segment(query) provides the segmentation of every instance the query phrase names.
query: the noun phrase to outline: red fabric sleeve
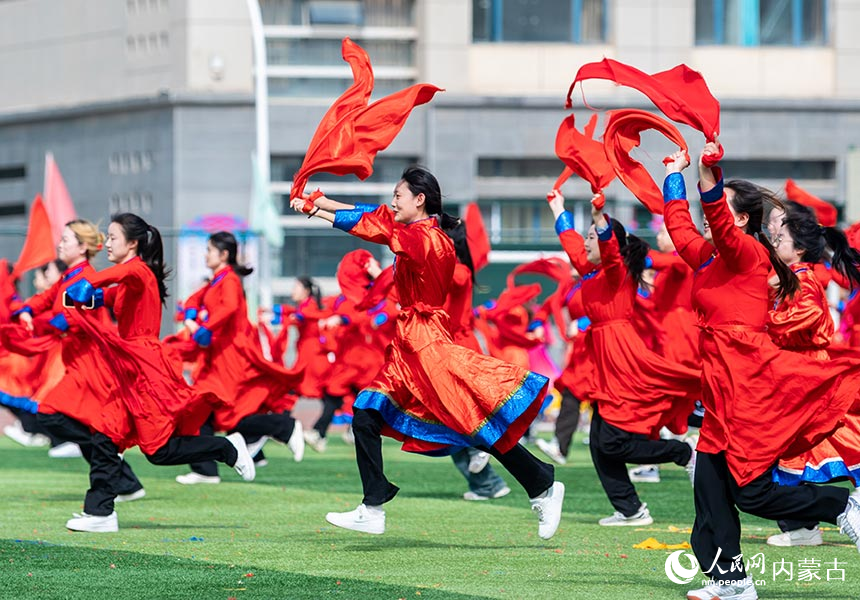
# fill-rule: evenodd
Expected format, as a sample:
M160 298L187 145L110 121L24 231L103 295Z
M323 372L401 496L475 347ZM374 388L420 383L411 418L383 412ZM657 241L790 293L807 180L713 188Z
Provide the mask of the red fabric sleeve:
M721 256L725 259L727 268L736 273L745 273L753 269L758 265L760 256L757 247L761 244L752 236L747 234L734 224L734 218L727 205L725 192L720 200L712 202L703 203L703 210L709 224L714 242Z
M63 283L61 279L45 291L35 295L28 299L23 305L29 307L35 316L45 312L51 311L62 286Z
M619 288L627 275L627 269L621 256L617 239L613 233L609 240L605 241L598 239L601 256L601 262L606 279L613 290Z
M690 215L688 202L684 200L673 200L665 204L664 214L665 224L679 255L692 269L696 270L713 255L715 248L711 243L704 239L695 226Z
M115 265L103 270L95 272L90 282L96 288L122 283L132 289L137 290L142 290L145 284L142 275L141 268L149 269L144 262L138 258L123 263Z
M232 330L231 326L240 308L240 299L243 293L239 277L227 275L216 285L207 291L205 301L205 307L208 312L208 321L200 323L215 337L226 330Z
M790 299L784 300L776 309L769 311L768 333L777 345L784 348L796 348L825 347L830 344L835 328L821 285L810 278L814 277L808 273L798 274L802 288Z

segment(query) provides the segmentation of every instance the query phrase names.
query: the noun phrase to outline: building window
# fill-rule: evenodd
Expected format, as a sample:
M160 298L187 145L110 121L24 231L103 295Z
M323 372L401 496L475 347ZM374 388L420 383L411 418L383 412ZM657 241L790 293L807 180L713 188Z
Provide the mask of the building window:
M276 25L342 27L412 27L414 23L414 0L261 0L260 4L264 25Z
M779 46L821 46L827 44L827 0L696 0L696 43L700 45Z
M558 42L584 44L602 43L606 41L607 0L473 0L473 42Z
M26 166L22 164L18 165L10 165L0 166L0 180L5 180L24 179L26 176Z
M719 163L728 178L735 178L753 180L769 179L774 180L784 180L789 178L801 180L834 181L836 177L836 160L771 160L763 159L739 160L726 159Z

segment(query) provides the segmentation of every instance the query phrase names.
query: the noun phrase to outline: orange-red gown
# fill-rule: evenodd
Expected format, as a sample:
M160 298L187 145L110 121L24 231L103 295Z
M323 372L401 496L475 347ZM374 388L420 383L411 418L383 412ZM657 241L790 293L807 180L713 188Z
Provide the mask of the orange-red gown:
M630 276L619 252L618 242L613 234L608 240L599 240L601 266L592 265L587 259L582 236L573 229L572 219L559 218L556 226L563 247L577 271L582 275L582 298L584 310L590 321L591 340L597 383L592 393L592 400L598 402L601 417L607 422L627 432L647 435L658 439L660 430L664 425L677 433L686 432L686 421L701 393L701 372L671 362L649 350L635 330L631 322L638 285Z
M241 279L230 266L226 266L216 273L200 294L194 294L186 304L186 314L189 307L198 308L197 321L200 327L193 339L208 342L203 344L201 368L194 382L194 389L203 394L212 394L224 400L213 412L215 430L230 431L246 416L269 412L281 413L292 409L296 397L289 393L298 387L301 379L301 371L289 370L266 359L262 353L256 328L250 323Z
M443 309L454 273L456 258L451 240L438 226L435 216L406 225L395 222L393 210L386 206L360 206L353 209L336 211L334 226L368 241L387 245L395 255L394 282L402 310L397 319L396 334L386 353L386 362L370 386L360 392L355 401L355 408L378 410L385 422L384 433L405 441L404 448L420 451L438 450L442 446L492 446L504 453L515 446L539 411L549 381L544 377L455 344L450 333L450 319Z
M706 410L697 450L711 454L725 453L728 468L739 486L746 485L775 465L780 457L798 454L809 449L833 431L852 405L860 388L860 365L846 358L824 362L781 350L772 342L766 330L769 305L767 281L771 267L767 250L752 236L737 228L724 196L718 201L702 203L715 243L705 241L693 223L686 200L668 198L664 211L665 222L679 254L694 271L693 304L700 320L704 385L702 401Z

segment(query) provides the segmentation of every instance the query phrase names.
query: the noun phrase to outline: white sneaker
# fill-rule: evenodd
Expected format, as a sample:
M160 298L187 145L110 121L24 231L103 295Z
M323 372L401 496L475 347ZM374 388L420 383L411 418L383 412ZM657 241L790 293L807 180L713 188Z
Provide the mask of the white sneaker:
M647 504L643 503L637 513L629 517L624 516L622 513L616 511L613 515L599 520L600 526L643 526L652 524L653 520L647 507Z
M560 451L557 440L547 441L541 438L538 438L535 443L538 448L552 460L558 464L562 465L566 465L566 458Z
M82 455L79 445L73 442L64 442L48 450L48 456L52 458L80 458Z
M145 497L146 493L145 488L141 488L136 491L128 494L120 494L115 497L115 502L129 502L137 500Z
M490 496L481 495L471 491L465 492L462 499L469 501L482 501L500 498L506 496L511 493L511 488L505 485Z
M12 440L26 447L44 447L50 445L50 439L42 434L33 434L25 431L20 420L16 420L3 428L3 433Z
M659 466L655 465L641 465L639 466L628 470L628 474L631 482L638 483L659 483L661 480Z
M802 528L770 536L767 540L768 545L780 547L803 546L818 546L823 544L821 532L817 525L812 529Z
M748 577L741 582L727 583L713 582L704 588L688 591L686 596L687 600L757 600L758 596L751 578Z
M479 451L470 456L468 467L468 471L473 474L480 473L488 464L490 456L487 452Z
M66 524L67 529L74 531L89 532L118 532L118 521L117 514L114 510L110 515L104 516L96 516L85 513L74 513L74 517L68 520Z
M246 441L247 448L249 453L252 457L256 457L257 455L262 449L269 439L269 436L262 436L254 442L248 443Z
M287 443L288 448L293 452L295 462L300 462L302 461L305 449L305 440L303 434L303 428L301 422L295 419L294 429Z
M355 440L351 423L343 433L342 436L343 441L348 445L355 445Z
M327 447L327 439L320 436L319 432L315 429L311 429L303 432L305 443L315 451L321 453L325 452Z
M860 503L853 497L849 496L845 511L837 517L837 525L840 529L840 532L846 534L853 543L860 549Z
M221 480L220 476L206 476L195 472L191 472L186 474L176 476L175 480L179 483L185 485L208 484L220 484Z
M385 512L381 508L369 507L364 504L360 504L356 509L352 511L339 513L331 512L326 515L326 521L335 526L360 532L378 535L384 533L385 529Z
M246 481L253 481L255 477L255 466L252 458L249 452L243 436L237 432L226 436L226 439L237 449L238 455L234 468L239 475Z
M690 478L691 486L694 486L695 474L695 469L697 458L697 451L696 449L699 437L698 435L689 437L684 440L691 448L692 452L690 460L685 466L685 468Z
M555 481L552 485L543 495L536 498L531 498L530 501L532 510L538 514L539 524L539 537L543 539L551 539L556 532L559 525L562 512L562 506L564 497L565 487L563 483Z
M267 459L263 458L264 459L256 460L254 461L255 465L256 470L257 469L268 466L268 464L269 464Z

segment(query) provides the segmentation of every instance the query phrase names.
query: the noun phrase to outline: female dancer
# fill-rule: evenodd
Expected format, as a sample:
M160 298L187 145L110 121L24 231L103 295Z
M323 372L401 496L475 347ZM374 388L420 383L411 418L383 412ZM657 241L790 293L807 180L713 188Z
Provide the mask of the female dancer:
M780 456L800 453L831 432L852 405L860 387L860 367L849 360L817 361L776 348L765 330L769 302L767 282L771 268L779 275L778 298L787 298L798 290L797 278L778 258L762 231L763 203L772 197L759 186L743 181L722 182L721 170L705 166L705 156L718 153L718 144L708 143L699 160L700 187L704 213L710 227L713 245L702 238L691 221L682 172L690 163L683 152L675 153L668 165L664 189L666 225L680 255L696 272L693 287L693 303L702 325L700 346L703 366L705 416L699 439L694 491L696 517L690 542L699 562L714 581L706 587L688 592L688 600L723 598L757 599L753 581L746 575L741 556L738 509L768 519L812 519L838 523L856 544L860 533L860 505L848 498L848 489L830 486L781 487L773 481L772 471Z
M79 327L74 325L69 308L63 305L63 293L75 282L96 274L89 262L102 248L104 236L93 223L85 220L74 220L66 224L57 247L58 257L68 265L60 279L47 290L28 299L17 312L17 317L24 326L32 330L35 322L49 317L50 328L59 335L65 375L40 401L37 415L38 423L54 437L64 441L78 444L85 460L92 466L96 456L111 465L107 473L90 469L91 486L85 497L84 510L85 514L104 515L112 514L114 500L127 501L143 497L146 491L129 466L119 455L92 433L103 429L104 412L114 390L113 382L105 374L106 366L97 344ZM92 317L108 328L112 327L109 314L103 307L92 311Z
M386 353L386 362L370 387L363 390L356 399L353 425L358 466L364 490L364 501L352 512L327 514L326 519L336 526L376 534L384 533L385 515L381 505L394 498L398 490L384 475L381 445L381 434L407 440L403 447L426 452L446 446L480 446L497 458L526 490L539 520L539 537L552 538L560 522L564 485L553 481L553 467L538 460L517 442L539 410L548 379L454 344L449 333L449 317L443 310L456 262L453 245L438 225L451 226L455 220L442 213L441 191L434 175L418 167L407 167L395 189L391 206L347 205L322 196L293 199L293 207L333 223L335 227L372 242L388 245L396 256L395 284L402 310L397 322L397 334Z
M233 233L222 231L211 235L207 244L206 265L212 272L210 282L185 302L185 326L202 350L201 363L193 387L198 393L215 395L227 400L212 412L212 426L215 431L239 432L247 439L267 437L287 444L297 463L303 459L304 445L301 424L288 414L294 402L288 394L300 384L300 374L277 365L264 357L258 339L258 333L247 317L247 306L241 279L254 270L237 262L238 244ZM217 477L217 465L192 465L192 472L207 477Z
M78 304L101 304L112 308L117 321L118 334L94 320L84 310L70 311L71 320L97 341L105 357L114 386L111 405L105 409L103 422L93 438L105 452L92 454L91 479L97 474L104 475L92 486L108 497L99 513L85 513L67 522L68 529L90 531L116 531L118 527L117 515L112 506L115 492L110 483L115 476L116 463L107 456L136 444L152 464L172 465L216 460L234 467L244 480L254 480L254 465L241 434L235 433L226 437L195 436L208 412L202 404L218 405L219 399L196 394L183 379L179 365L170 358L158 337L161 323L162 305L167 294L160 232L133 213L113 215L108 231L107 248L108 258L115 266L79 279L65 290L68 297Z
M591 424L590 447L594 465L608 498L615 509L615 514L599 521L602 526L639 526L652 523L653 519L645 504L641 502L629 477L625 463L654 464L669 462L692 469L694 462L692 445L674 440L659 440L659 430L665 425L679 433L686 429L686 419L700 393L700 373L670 362L648 349L635 331L631 320L648 250L646 243L627 233L617 221L611 220L592 202L593 223L585 240L574 230L572 214L564 209L564 198L557 189L547 196L556 221L556 230L573 265L582 277L581 291L584 310L591 323L591 343L598 383L592 397L594 410Z

